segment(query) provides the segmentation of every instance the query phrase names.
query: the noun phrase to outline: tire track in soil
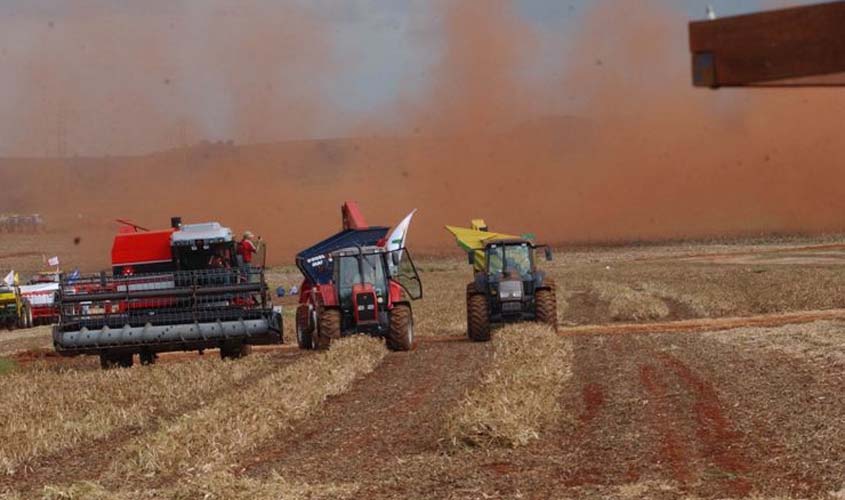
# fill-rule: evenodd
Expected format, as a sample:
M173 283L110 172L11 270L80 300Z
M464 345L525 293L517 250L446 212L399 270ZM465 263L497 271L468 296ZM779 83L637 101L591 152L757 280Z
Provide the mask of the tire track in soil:
M241 462L244 474L255 477L267 477L273 470L285 477L315 483L356 481L364 488L355 495L362 497L397 496L404 487L394 481L395 477L410 474L411 467L397 467L398 461L440 452L445 416L479 379L492 351L490 343L452 342L429 342L421 338L417 350L406 353L390 353L376 370L355 383L349 391L328 399L319 413L309 420L300 423ZM419 486L408 478L407 488Z
M650 410L650 425L659 431L659 439L658 450L654 459L656 463L666 462L672 470L672 478L681 485L691 482L692 477L690 460L691 452L686 441L682 440L677 430L677 419L672 415L675 409L669 400L669 394L668 387L655 366L651 364L640 365L640 380L648 396L647 404Z
M70 448L38 458L32 465L12 475L0 475L0 491L7 489L20 493L33 494L46 485L101 478L130 441L141 436L152 433L174 419L201 406L204 403L191 403L179 407L174 410L157 416L150 421L150 425L118 428L105 437L82 442ZM271 371L252 374L236 385L225 388L216 394L219 397L242 389L269 375L274 370L290 365L300 358L302 351L277 351L270 355L278 360Z
M750 348L727 343L714 337L690 336L679 340L683 343L696 342L698 356L689 359L686 364L693 370L701 372L717 367L712 376L718 382L720 399L735 415L732 425L746 437L744 441L734 442L729 452L735 455L728 461L741 459L739 464L755 493L762 495L808 498L822 497L842 488L840 457L845 456L845 439L830 436L839 436L845 399L841 390L845 378L841 366L829 365L774 349ZM705 422L710 422L718 429L719 422L704 415ZM818 436L826 429L828 438ZM710 390L703 386L702 391L706 394Z
M626 445L625 437L644 426L644 421L629 396L637 393L636 378L629 375L636 368L622 337L603 336L585 337L573 337L573 375L561 399L561 406L577 416L575 422L565 422L564 426L572 429L558 434L556 448L552 453L562 455L565 466L557 468L555 482L566 488L619 484L638 479L640 474L640 452Z
M660 361L680 378L688 390L692 392L695 398L693 409L698 426L697 436L704 449L705 456L716 465L721 473L728 477L720 480L725 490L733 495L746 496L752 491L752 483L743 475L749 473L750 465L743 452L743 436L734 429L734 425L728 418L723 410L723 405L712 382L704 379L674 356L664 352L656 354Z
M664 345L659 340L675 336L640 335L574 336L574 377L561 403L578 415L573 431L562 434L559 449L567 466L560 470L562 487L576 488L581 492L608 492L607 488L649 479L674 485L685 493L700 490L716 495L741 496L751 492L752 483L745 477L751 466L742 449L750 443L735 427L724 410L715 383L683 362L681 358L696 355L694 347L672 356L663 351ZM713 465L718 471L719 476L713 478ZM691 334L693 344L697 336ZM702 490L703 482L709 485Z
M808 323L823 320L845 320L845 309L831 309L827 310L811 310L738 317L725 317L643 323L624 323L578 326L568 326L559 328L559 334L566 336L595 335L626 335L637 334L652 335L660 333L674 333L685 334L699 332L710 332L755 327L763 328Z

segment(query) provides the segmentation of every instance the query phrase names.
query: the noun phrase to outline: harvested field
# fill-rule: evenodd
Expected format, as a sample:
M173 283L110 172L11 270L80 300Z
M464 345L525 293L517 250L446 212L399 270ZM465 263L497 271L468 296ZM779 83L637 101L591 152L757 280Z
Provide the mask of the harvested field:
M48 328L0 333L0 357L8 366L0 377L0 420L11 423L0 428L0 491L12 498L579 498L826 498L844 489L845 416L845 299L840 264L827 260L776 262L748 257L754 264L700 259L704 255L800 252L801 243L600 248L562 251L547 268L559 286L560 335L534 325L510 325L497 330L490 344L465 341L464 289L471 273L461 258L418 258L427 298L414 304L418 349L405 353L388 353L380 342L361 339L338 343L329 353L303 353L291 346L260 348L249 358L225 363L214 354L175 353L162 356L156 365L101 372L95 359L50 357ZM298 277L289 267L270 271L271 286L298 284ZM285 298L288 340L292 338L291 298Z

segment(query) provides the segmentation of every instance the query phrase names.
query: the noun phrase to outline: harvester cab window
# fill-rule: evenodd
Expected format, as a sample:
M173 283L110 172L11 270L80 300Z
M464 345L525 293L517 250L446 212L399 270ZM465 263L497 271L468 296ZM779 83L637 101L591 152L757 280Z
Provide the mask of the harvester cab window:
M234 251L230 242L211 244L210 245L197 242L197 244L181 246L174 250L176 254L178 269L187 271L194 270L203 270L211 268L212 257L218 256L222 256L223 263L223 267L233 267L233 260Z

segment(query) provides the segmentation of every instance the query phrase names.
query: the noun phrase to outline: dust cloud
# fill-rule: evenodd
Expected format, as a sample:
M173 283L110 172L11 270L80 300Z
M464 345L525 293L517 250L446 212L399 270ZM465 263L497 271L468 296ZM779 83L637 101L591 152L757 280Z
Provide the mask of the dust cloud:
M194 137L239 137L238 143L206 142L150 154L106 158L0 159L0 184L16 188L0 202L0 210L41 211L55 230L84 234L87 268L106 265L113 218L123 217L151 227L165 226L170 215L180 215L187 221L219 220L239 231L248 228L264 236L272 263L288 263L295 252L338 229L340 204L346 199L358 199L370 223L390 225L418 207L410 243L419 252L454 251L454 245L442 226L483 216L498 231L535 233L540 240L555 244L842 230L845 201L841 195L845 94L835 90L793 90L709 91L690 87L685 15L663 1L594 2L572 36L562 38L519 15L510 2L438 2L443 50L441 58L432 66L425 93L404 95L381 117L371 117L345 139L278 141L299 131L288 128L331 119L333 110L306 86L273 103L275 75L255 72L289 58L301 60L296 51L314 38L307 66L314 76L332 78L332 50L320 37L320 22L298 11L292 19L303 28L284 57L263 48L262 40L274 36L271 24L250 29L247 22L231 33L252 33L223 51L222 59L207 55L194 62L171 58L172 46L153 46L149 64L174 64L173 74L225 64L225 79L213 79L229 100L213 112L187 109L179 120L164 107L162 120L177 137L182 119L190 119ZM540 46L560 43L567 57L546 65L542 78L527 78ZM399 122L408 135L387 137L384 124ZM243 51L258 54L248 64L230 67ZM213 17L196 29L234 30L229 24L215 27ZM114 93L115 102L131 101L133 96ZM226 126L216 133L218 115Z

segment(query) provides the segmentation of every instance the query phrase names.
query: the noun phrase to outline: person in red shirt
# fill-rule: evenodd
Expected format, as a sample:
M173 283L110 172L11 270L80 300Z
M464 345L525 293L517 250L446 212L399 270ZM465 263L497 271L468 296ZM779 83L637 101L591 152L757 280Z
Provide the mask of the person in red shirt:
M254 241L254 237L253 233L249 231L245 231L242 240L239 242L237 250L238 254L238 259L242 265L248 280L253 255L258 251L257 245Z

